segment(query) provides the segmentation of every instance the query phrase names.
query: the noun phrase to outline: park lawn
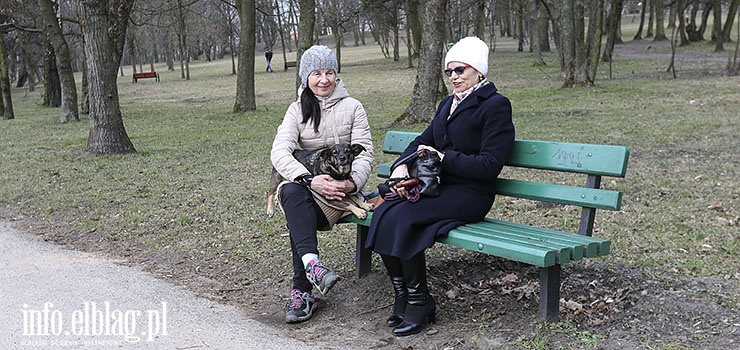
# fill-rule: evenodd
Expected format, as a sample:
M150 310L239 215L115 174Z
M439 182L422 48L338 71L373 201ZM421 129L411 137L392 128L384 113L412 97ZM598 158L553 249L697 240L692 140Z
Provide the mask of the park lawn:
M15 119L0 122L0 203L6 212L31 218L46 239L87 250L100 251L131 259L176 280L183 271L220 280L239 288L287 290L290 282L289 246L282 214L267 218L264 194L270 174L269 152L276 129L288 105L295 100L295 68L266 74L264 61L257 57L256 74L257 111L232 114L236 82L229 59L191 62L190 81L180 79L180 70L168 71L164 65L156 65L162 82L147 79L131 84L131 67L124 67L125 76L119 78L120 101L126 129L137 151L137 155L89 157L84 152L89 125L86 115L79 123L59 124L57 110L40 106L40 90L13 89ZM632 150L626 179L604 179L604 186L624 192L622 211L597 213L595 236L612 240L612 255L603 261L643 268L658 274L665 270L691 276L717 276L740 286L739 190L740 80L722 75L727 54L715 54L713 60L677 60L678 79L665 72L668 62L664 57L618 58L611 66L612 79L603 63L595 87L562 89L555 53L545 53L546 67L532 67L530 53L517 53L515 43L500 38L492 57L489 77L512 102L518 138L625 145ZM408 67L404 57L399 63L383 57L376 45L343 48L341 74L351 95L363 102L370 119L378 162L390 159L380 154L382 138L390 122L404 111L412 89L416 70ZM509 220L576 232L578 210L571 207L542 207L527 201L498 198L490 215ZM353 269L354 227L344 225L333 231L320 234L321 251L348 252L324 255L328 264L349 275ZM438 247L429 252L435 260L462 253L454 248ZM585 179L552 177L551 181L581 184ZM273 67L282 67L282 55L275 54ZM410 125L403 128L420 132L425 125ZM740 307L738 299L728 301L729 306ZM381 270L378 258L373 269Z

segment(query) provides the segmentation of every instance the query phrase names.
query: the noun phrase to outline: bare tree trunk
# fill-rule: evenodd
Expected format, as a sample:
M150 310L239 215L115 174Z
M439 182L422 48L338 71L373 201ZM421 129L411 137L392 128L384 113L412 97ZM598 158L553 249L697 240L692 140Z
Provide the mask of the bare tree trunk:
M59 75L56 62L56 55L50 40L45 40L44 61L44 96L43 105L47 107L57 107L61 106L61 83L59 79Z
M132 76L137 73L137 67L138 59L135 50L134 38L133 34L131 30L129 30L126 40L128 44L126 45L128 49L129 57L131 65L132 71Z
M537 0L537 4L539 17L539 21L538 28L540 41L539 46L541 52L551 52L550 43L550 15L546 8L541 0Z
M731 4L730 4L726 20L723 29L723 37L726 42L730 42L731 35L732 29L737 11L740 6L740 0L732 0ZM735 40L740 40L739 38Z
M686 10L687 6L687 0L678 0L676 4L677 9L678 31L679 36L680 40L680 46L685 46L690 44L686 31L687 31L685 19L683 15Z
M540 47L540 37L539 20L540 14L538 0L527 0L527 4L529 16L528 24L530 36L530 48L533 55L533 66L544 66L545 64Z
M584 67L585 79L586 84L591 85L596 81L596 74L598 70L599 60L601 56L601 45L603 24L604 6L604 0L595 0L591 7L589 26L588 32L586 37L587 51L586 66Z
M575 52L576 82L583 82L584 80L583 68L586 64L586 54L585 31L586 33L585 24L585 4L577 1L574 5L575 12L574 19L575 36L574 40L575 44Z
M78 10L85 46L86 63L89 81L90 105L90 120L91 126L87 144L87 152L98 155L109 154L122 154L137 153L127 134L124 126L119 103L116 74L120 63L123 50L128 19L134 0L124 0L105 2L94 0L78 0Z
M576 35L575 2L568 0L561 0L554 3L553 10L554 18L557 24L558 43L557 47L558 51L561 56L561 71L563 82L562 88L577 86L576 75Z
M180 53L181 75L181 79L190 80L189 69L189 51L187 45L187 31L185 17L185 6L181 0L177 0L177 18L176 20L178 24L178 45ZM244 0L236 0L237 8L239 3ZM250 0L253 5L255 0Z
M725 40L723 36L722 21L721 9L722 9L722 0L714 0L713 11L714 16L713 27L713 34L715 46L714 52L720 52L724 51L723 45Z
M283 59L285 63L286 61L287 63L286 44L284 29L284 26L281 13L280 3L276 0L275 1L275 7L277 12L278 26L279 33L281 41ZM285 65L284 69L287 70L287 65Z
M727 67L728 76L735 76L740 75L740 26L737 26L737 38L735 44L734 56L730 58ZM740 9L736 9L737 16L740 17Z
M652 4L654 5L655 9L655 34L654 41L663 41L668 39L665 34L664 17L665 17L664 10L664 5L663 0L653 0Z
M476 10L474 11L475 19L474 17L475 25L475 35L485 42L485 0L476 0L472 5Z
M81 114L90 114L89 93L89 88L87 74L87 69L83 67L82 77L81 82L81 90L80 109Z
M408 26L410 27L413 45L413 52L412 54L414 58L418 57L421 49L422 33L422 24L419 12L420 6L420 0L407 0L406 5Z
M166 58L166 63L168 71L174 71L174 63L175 59L174 54L174 50L171 45L171 34L168 29L164 35L165 41L165 49L164 47Z
M155 60L157 56L157 50L156 45L152 44L151 42L148 46L149 51L148 52L148 58L150 70L150 72L154 72L155 70ZM152 37L154 37L153 34Z
M90 112L89 92L88 75L87 63L85 51L84 35L82 38L82 47L83 45L82 56L83 60L82 65L81 91L80 104L80 112L84 114L89 114Z
M615 44L617 41L617 37L623 4L623 0L611 0L610 9L608 13L607 26L607 41L605 46L602 60L606 62L611 62Z
M642 35L645 17L646 11L647 6L648 6L647 2L643 1L641 8L640 12L641 10L640 20L637 32L633 38L633 40L640 40L642 39Z
M341 41L341 34L339 31L339 27L337 26L332 26L331 29L335 47L334 52L337 59L337 73L341 73L342 66L341 55L341 48L342 44Z
M525 18L525 6L524 1L517 1L514 6L516 6L515 15L515 30L517 38L517 52L523 52L524 43L526 38L524 26Z
M18 35L19 45L21 49L21 53L23 62L23 66L26 71L26 75L28 80L28 92L34 92L35 90L36 80L34 75L34 71L29 55L27 47L27 39L28 34L21 31ZM22 87L21 80L19 76L17 87Z
M236 98L233 110L234 113L256 110L255 84L254 81L255 56L255 47L256 43L255 32L255 23L256 13L254 0L235 0L240 20L240 41L239 46L237 84Z
M300 60L303 53L313 45L313 33L314 33L316 17L315 18L316 8L316 0L300 0L300 16L301 20L298 25L297 42L297 67L300 67ZM296 69L296 94L298 88L302 83L298 73L299 69Z
M10 84L8 65L6 51L3 37L0 33L0 94L2 98L0 100L0 113L2 113L2 119L7 120L14 119L14 114L11 93L11 82Z
M293 32L299 33L300 31L301 24L296 13L295 9L297 8L295 5L296 0L289 0L289 13L290 23L292 23L292 27L295 31ZM296 46L296 50L301 52L299 46L299 35L294 35L294 41ZM311 21L315 22L315 12L311 16ZM293 52L290 45L290 41L288 41L289 47L289 51ZM314 5L311 7L315 9L315 0L313 1ZM312 23L311 31L313 31L313 25ZM300 58L300 55L297 56Z
M647 31L645 37L646 38L650 38L654 36L654 31L653 29L655 21L655 10L654 1L652 0L647 0L643 2L643 6L649 6L649 10Z
M431 121L435 113L435 106L440 96L438 86L441 76L443 62L444 32L438 28L443 28L446 18L446 10L447 0L427 0L425 3L421 54L421 59L417 67L417 81L413 90L411 99L404 113L394 121L393 125L411 124Z
M411 38L411 31L410 26L408 22L408 14L406 17L407 20L406 25L406 35L407 41L406 39L407 53L407 67L410 68L414 68L413 61L413 50Z

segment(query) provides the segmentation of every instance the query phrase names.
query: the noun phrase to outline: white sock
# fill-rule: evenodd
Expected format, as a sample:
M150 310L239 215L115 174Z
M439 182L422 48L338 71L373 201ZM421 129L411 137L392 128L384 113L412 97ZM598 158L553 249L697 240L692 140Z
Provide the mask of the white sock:
M310 253L303 255L301 258L302 261L305 269L308 269L309 263L314 260L318 260L318 255L313 253Z

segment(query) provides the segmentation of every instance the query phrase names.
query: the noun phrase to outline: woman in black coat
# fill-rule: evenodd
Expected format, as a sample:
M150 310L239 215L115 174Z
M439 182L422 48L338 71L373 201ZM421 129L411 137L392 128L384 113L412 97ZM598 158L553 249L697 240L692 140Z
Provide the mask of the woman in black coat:
M374 211L366 246L380 254L391 279L395 294L394 310L387 322L395 335L404 336L420 332L427 321L435 322L436 305L428 290L426 278L425 249L431 247L437 238L446 236L452 229L463 224L482 220L491 209L495 195L495 182L511 150L515 136L510 100L498 93L494 84L485 78L488 71L488 46L477 37L467 37L456 43L448 52L445 59L445 71L454 89L454 94L442 100L431 123L421 135L411 142L399 159L421 149L437 152L441 159L441 183L439 196L433 197L422 196L418 201L397 200L387 201ZM391 178L403 178L409 176L407 165L401 164L392 171ZM407 193L404 189L394 190L404 199Z

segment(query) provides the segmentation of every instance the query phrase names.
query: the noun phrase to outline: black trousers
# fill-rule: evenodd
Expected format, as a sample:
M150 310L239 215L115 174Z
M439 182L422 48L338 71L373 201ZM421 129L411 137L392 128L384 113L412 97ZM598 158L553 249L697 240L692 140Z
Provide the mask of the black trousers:
M301 185L292 183L281 186L280 198L283 210L285 214L290 238L292 256L293 274L293 289L298 289L305 292L311 292L313 287L306 277L305 270L301 257L306 254L311 253L318 254L318 249L317 228L328 223L326 218L320 208L316 203L310 191L305 187Z

